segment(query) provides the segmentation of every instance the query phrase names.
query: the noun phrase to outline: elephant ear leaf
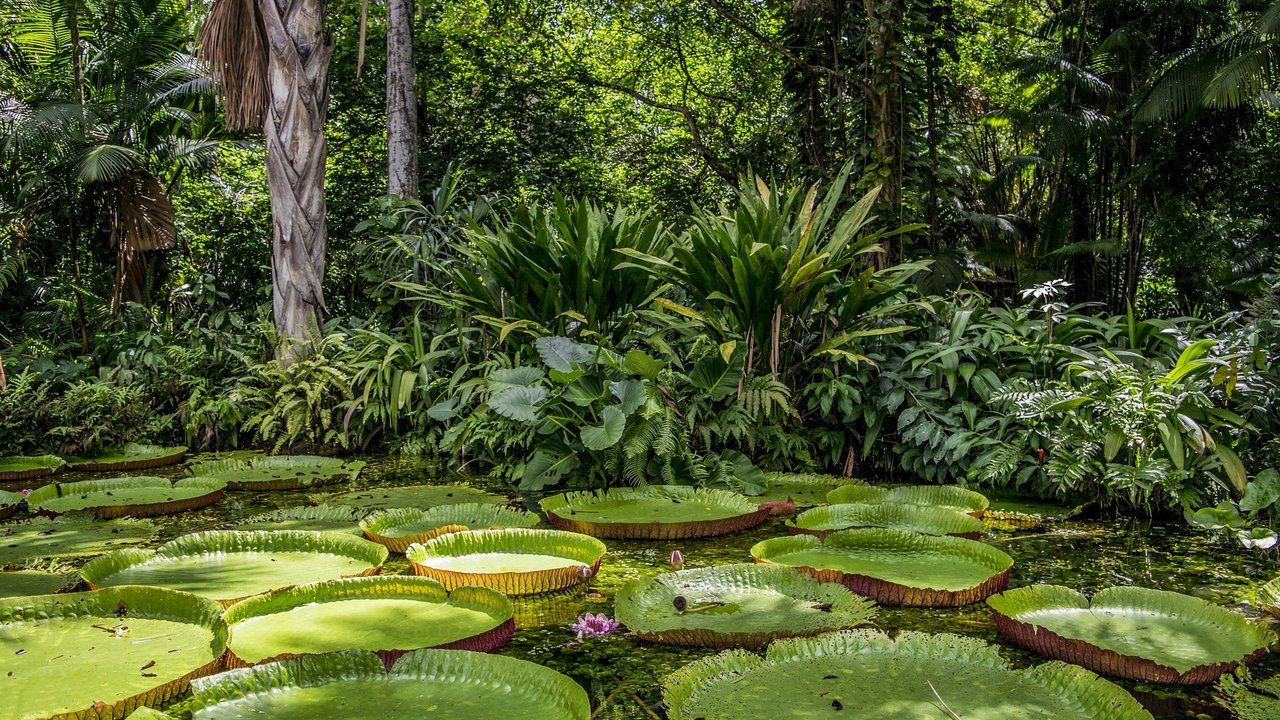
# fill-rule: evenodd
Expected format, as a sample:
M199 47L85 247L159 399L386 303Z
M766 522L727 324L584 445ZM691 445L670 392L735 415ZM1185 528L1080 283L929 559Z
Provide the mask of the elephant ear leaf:
M527 424L535 424L539 418L539 409L542 403L546 400L548 392L545 387L537 386L526 387L516 386L506 388L492 395L489 403L493 410L502 416L515 421Z
M635 380L624 380L618 382L614 382L610 385L612 393L618 401L619 407L624 415L629 416L642 406L649 395L643 382Z
M1256 512L1272 506L1280 499L1280 473L1275 469L1267 469L1257 475L1253 481L1249 482L1239 503L1240 509L1249 512Z
M564 373L570 373L592 362L592 353L588 348L568 338L552 336L539 338L535 343L540 356L545 364L553 370Z
M615 406L610 406L603 409L601 424L597 426L586 426L581 429L581 439L585 447L594 451L604 450L614 445L621 439L626 423L626 416L622 410Z

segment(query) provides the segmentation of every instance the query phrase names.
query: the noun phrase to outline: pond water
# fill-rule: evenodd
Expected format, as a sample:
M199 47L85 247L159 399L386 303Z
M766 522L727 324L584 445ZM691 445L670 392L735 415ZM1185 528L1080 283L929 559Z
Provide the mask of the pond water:
M760 540L786 534L780 518L750 531L709 539L677 541L605 541L609 548L600 572L587 589L515 600L518 632L500 654L532 660L574 677L589 691L596 718L665 718L659 702L661 680L676 668L715 651L669 647L641 642L622 633L576 645L569 624L582 612L613 614L612 597L625 582L667 571L672 550L682 550L687 568L750 561L749 547ZM1177 591L1239 609L1253 618L1260 615L1247 601L1256 587L1278 573L1275 556L1241 549L1226 539L1215 538L1177 521L1158 522L1098 518L1060 523L1036 530L992 533L987 539L1014 557L1011 587L1045 582L1066 585L1089 593L1111 585L1134 585ZM999 638L984 603L953 609L881 608L873 625L891 633L900 630L961 633L999 644L1002 654L1017 667L1044 661ZM320 491L232 492L217 506L181 515L156 518L164 540L195 530L215 529L265 511L310 503ZM1213 687L1181 688L1117 681L1132 693L1158 718L1231 718L1216 702ZM355 484L323 489L329 491L412 484L458 482L502 493L503 487L475 479L442 478L440 467L412 459L373 459ZM1280 654L1271 654L1255 667L1255 676L1263 678L1280 674ZM408 561L393 554L383 572L408 573ZM536 510L536 498L524 498L525 506ZM70 473L59 480L83 479Z

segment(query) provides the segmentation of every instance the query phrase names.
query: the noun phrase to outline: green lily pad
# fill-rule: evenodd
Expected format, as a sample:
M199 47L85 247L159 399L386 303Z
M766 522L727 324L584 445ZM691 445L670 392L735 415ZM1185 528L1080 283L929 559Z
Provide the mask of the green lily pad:
M607 548L599 540L585 535L557 530L537 530L520 528L449 533L409 547L407 555L415 574L433 578L451 590L468 584L492 588L509 595L521 595L555 591L574 586L596 573Z
M374 513L359 522L365 537L386 546L391 552L404 553L411 544L424 542L439 535L460 530L478 530L482 529L532 527L539 522L538 516L527 511L497 505L469 503L437 506L428 510L413 508L398 508Z
M638 488L621 488L595 492L572 492L545 498L539 503L551 524L557 528L604 538L677 539L719 535L754 527L768 519L769 509L742 495L730 491L680 486L647 486Z
M24 500L24 496L19 493L11 492L0 490L0 520L9 517L16 513Z
M78 575L31 569L0 571L0 598L4 598L53 594L73 587L78 581Z
M408 486L375 487L328 496L315 498L327 503L366 509L414 508L424 509L442 505L479 503L500 505L508 502L508 498L465 485L412 485Z
M1253 679L1241 680L1229 674L1223 676L1218 686L1219 691L1226 706L1238 720L1275 720L1280 717L1280 676L1264 680Z
M828 494L827 499L829 504L860 503L911 504L945 508L959 511L981 518L989 505L987 498L980 493L957 486L936 486L926 485L893 487L893 488L865 485L849 485L835 489Z
M961 538L932 536L890 528L871 528L834 532L823 541L811 535L801 535L765 540L752 547L751 554L759 561L801 568L823 581L840 582L857 594L872 598L879 604L938 607L963 605L979 601L1005 588L1013 561L1007 554L987 544Z
M192 678L217 671L226 646L227 632L218 605L191 595L158 588L125 587L94 592L0 599L0 686L3 690L5 718L121 718L138 706L160 704L184 692Z
M1276 617L1280 619L1280 577L1276 577L1263 585L1259 588L1257 597L1259 607Z
M302 455L259 455L241 459L221 460L192 464L190 471L195 476L220 480L226 483L227 489L232 491L255 490L293 490L326 486L355 479L366 463L362 461L345 462L337 458Z
M61 457L49 455L39 456L10 456L0 457L0 482L13 482L52 475L65 471L66 463Z
M299 586L250 598L229 607L224 615L230 627L232 663L252 665L288 658L348 650L376 651L388 664L408 650L444 647L489 652L506 643L514 629L512 602L496 591L478 587L460 587L451 594L431 578L404 576L382 576L341 579Z
M989 500L989 505L982 518L989 528L1000 530L1022 530L1038 528L1047 523L1060 522L1076 516L1083 512L1088 505L1067 506L1037 498L1003 491L983 491Z
M49 484L36 489L26 499L32 511L47 516L56 516L64 513L84 511L105 519L125 517L144 517L182 512L207 506L220 500L224 493L224 482L204 478L188 478L175 481L157 477L129 477L111 479Z
M350 720L476 720L483 718L518 718L522 720L588 720L591 706L585 691L571 678L532 662L504 656L458 650L427 649L406 653L388 670L375 653L356 651L305 657L234 670L192 683L193 694L189 704L194 720L313 720L326 717Z
M895 640L879 632L862 630L831 633L815 637L782 640L771 645L763 658L745 651L730 651L694 662L666 679L664 697L670 720L794 720L833 717L915 720L929 718L975 720L1151 720L1152 716L1123 689L1082 668L1054 662L1018 671L1008 666L994 647L974 638L946 634L900 633Z
M875 504L850 503L824 506L804 511L786 524L791 534L808 534L823 538L835 531L854 528L877 527L894 528L931 535L948 535L978 539L985 528L983 521L962 512L944 508L920 505L879 503Z
M771 502L785 502L790 499L797 507L811 507L827 504L826 495L834 489L847 485L860 485L864 482L859 479L822 474L786 473L765 473L767 483L765 493L752 498L760 503Z
M1014 589L987 599L1000 632L1018 644L1040 654L1077 663L1096 672L1150 682L1197 684L1212 682L1241 663L1256 660L1276 638L1275 634L1235 613L1195 597L1172 592L1134 587L1111 587L1097 592L1091 600L1073 589L1049 584Z
M95 522L78 515L60 517L56 519L38 518L27 521L0 526L0 567L7 567L35 559L62 557L84 557L106 553L121 547L149 542L156 536L157 528L151 521L126 519L109 522Z
M182 463L188 449L184 446L169 447L129 443L121 446L106 448L89 456L67 458L68 469L74 471L94 472L123 471L156 468Z
M298 584L354 576L376 574L387 557L387 551L383 546L344 534L296 531L209 531L184 536L163 544L155 550L121 550L91 561L82 568L81 575L92 587L131 585L161 586L214 599L226 605L253 595Z
M330 532L340 532L361 536L361 530L357 523L357 511L352 508L321 505L292 507L252 516L232 526L236 530L292 530Z
M835 583L821 583L808 574L774 565L735 564L665 573L654 578L631 581L616 596L616 618L642 639L660 643L709 647L761 647L778 638L809 635L856 627L869 621L875 615L875 604Z

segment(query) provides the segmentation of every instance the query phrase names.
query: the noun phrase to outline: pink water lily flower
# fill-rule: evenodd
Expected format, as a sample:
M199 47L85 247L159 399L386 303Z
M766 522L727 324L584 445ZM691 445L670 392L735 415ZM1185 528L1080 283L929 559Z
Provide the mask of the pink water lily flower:
M680 550L674 550L670 556L670 563L673 568L678 571L683 569L685 561L685 558Z
M586 613L577 618L576 622L572 624L570 629L576 633L576 639L580 642L588 638L607 637L620 628L619 622L610 618L603 613L596 614Z

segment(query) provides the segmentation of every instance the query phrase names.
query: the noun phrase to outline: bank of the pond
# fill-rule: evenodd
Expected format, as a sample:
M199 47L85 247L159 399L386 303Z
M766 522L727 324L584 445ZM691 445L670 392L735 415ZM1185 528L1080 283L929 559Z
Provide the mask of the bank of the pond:
M609 549L600 573L585 590L515 600L517 632L501 654L535 661L573 677L586 688L599 718L663 718L659 689L662 679L676 668L714 651L653 645L622 634L576 643L568 624L585 611L613 614L613 596L626 582L669 570L670 552L680 549L689 568L750 561L749 548L759 540L787 533L780 518L752 530L716 538L676 541L606 541ZM987 538L1015 558L1011 587L1045 582L1069 586L1089 593L1111 585L1133 585L1177 591L1229 606L1239 605L1258 585L1278 573L1274 557L1247 551L1181 524L1099 518L1061 523L1036 530L993 533ZM405 458L373 458L355 483L312 491L230 492L219 505L185 514L155 519L162 530L158 542L194 531L225 527L263 512L316 502L325 493L380 487L430 483L461 483L498 493L506 489L483 479L448 477L440 466ZM1002 654L1017 666L1044 662L998 637L985 603L954 609L881 608L874 624L885 631L910 630L970 634L1000 646ZM1215 701L1213 687L1177 688L1116 681L1130 691L1158 718L1231 718ZM1280 674L1280 655L1271 654L1254 669L1259 678ZM409 572L406 559L394 555L383 572ZM529 509L536 510L536 498L521 498ZM61 482L80 478L77 473L58 477ZM1258 615L1251 606L1241 607L1247 615ZM158 474L174 475L182 472L175 468Z

